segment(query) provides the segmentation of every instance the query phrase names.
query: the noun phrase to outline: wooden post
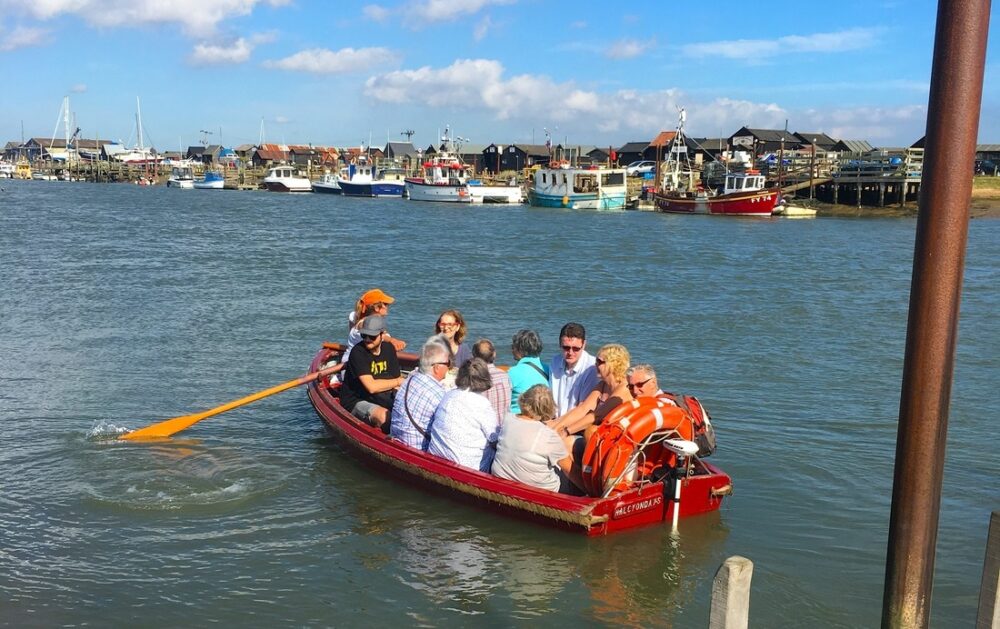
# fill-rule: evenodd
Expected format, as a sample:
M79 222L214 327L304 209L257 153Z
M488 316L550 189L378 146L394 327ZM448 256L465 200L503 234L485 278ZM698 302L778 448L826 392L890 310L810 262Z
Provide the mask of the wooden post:
M987 541L979 602L976 629L995 629L1000 627L1000 590L998 590L998 580L1000 580L1000 511L993 511Z
M727 559L719 569L713 582L709 629L744 629L748 628L750 588L753 569L753 561L741 556L732 556Z

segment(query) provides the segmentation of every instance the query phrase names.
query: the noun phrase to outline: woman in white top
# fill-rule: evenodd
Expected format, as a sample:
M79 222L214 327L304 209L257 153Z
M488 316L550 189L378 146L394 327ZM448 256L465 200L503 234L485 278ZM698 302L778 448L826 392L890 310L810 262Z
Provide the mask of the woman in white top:
M544 423L555 418L556 407L551 391L546 385L538 384L527 389L519 398L520 414L509 414L503 423L492 468L493 475L552 491L579 494L573 485L582 484L578 469L574 470L571 452L572 444L570 440L561 438L555 431Z

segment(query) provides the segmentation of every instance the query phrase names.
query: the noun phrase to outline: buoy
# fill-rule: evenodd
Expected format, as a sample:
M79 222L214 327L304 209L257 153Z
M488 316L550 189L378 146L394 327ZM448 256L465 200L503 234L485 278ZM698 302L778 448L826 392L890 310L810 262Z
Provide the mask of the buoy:
M562 198L562 203L564 207L568 206L569 204L570 199L569 199L568 195Z

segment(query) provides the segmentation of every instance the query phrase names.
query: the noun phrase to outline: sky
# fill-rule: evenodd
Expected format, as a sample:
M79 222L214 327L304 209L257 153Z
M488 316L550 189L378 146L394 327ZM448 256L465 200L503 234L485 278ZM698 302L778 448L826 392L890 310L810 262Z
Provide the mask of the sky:
M261 142L346 146L405 141L409 130L417 148L432 144L446 126L470 144L523 143L611 146L652 139L659 131L675 129L679 107L686 109L686 134L695 137L727 137L743 126L827 134L836 139L865 140L878 147L908 146L924 135L937 3L927 0L717 2L501 0L385 0L374 2L287 0L0 0L0 143L30 137L64 137L60 108L69 96L72 128L81 127L81 137L120 140L130 146L137 144L136 113L140 109L145 145L173 151L203 142L233 146ZM992 41L987 53L979 143L1000 143L1000 61Z

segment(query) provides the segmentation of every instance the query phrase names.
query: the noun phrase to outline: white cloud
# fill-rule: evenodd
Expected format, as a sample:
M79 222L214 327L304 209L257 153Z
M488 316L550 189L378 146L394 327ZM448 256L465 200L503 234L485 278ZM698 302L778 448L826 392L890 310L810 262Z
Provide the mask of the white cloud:
M414 25L421 23L454 21L479 12L492 5L505 5L514 3L518 0L419 0L403 8L402 12L411 20Z
M274 69L293 71L309 72L319 74L339 74L366 71L376 66L392 63L397 60L396 54L386 48L376 47L359 49L349 48L344 48L338 51L333 51L326 49L310 49L304 50L279 60L268 60L263 63L264 67Z
M380 5L366 5L362 11L364 16L373 21L378 22L385 22L390 17L391 13L388 9Z
M606 48L604 52L605 56L614 59L630 59L640 55L653 46L655 42L651 41L645 42L633 39L622 39L612 44Z
M583 89L571 82L558 83L543 75L521 75L505 78L503 66L494 59L457 60L448 67L437 69L429 67L396 71L369 78L365 85L365 95L382 102L475 111L486 110L499 120L516 119L534 124L557 123L564 129L576 128L575 133L593 134L594 130L607 133L630 131L640 137L651 137L660 130L673 128L676 123L676 107L687 105L690 112L688 126L700 135L728 134L749 122L763 127L779 125L789 114L776 104L720 99L707 103L695 103L679 90L648 91L624 90L605 93Z
M18 26L8 33L0 32L0 51L10 51L21 48L40 45L47 43L49 32L48 30L34 27L22 27Z
M290 120L287 116L279 115L274 118L274 122L278 124L287 124L291 121Z
M76 84L70 87L70 92L75 93L85 93L87 90L87 84Z
M841 108L830 110L809 109L802 112L798 120L804 123L795 127L813 131L819 128L832 137L840 139L863 139L878 145L893 141L909 144L917 140L925 133L927 109L925 105L909 105L898 107L867 107Z
M249 59L254 46L244 38L240 38L228 45L220 45L201 43L195 45L188 61L194 65L216 65L244 63Z
M27 2L20 0L0 0L0 7L5 13L16 12L27 14L39 20L48 20L63 15L75 15L92 25L106 27L123 27L153 23L176 23L189 33L199 35L211 34L218 24L226 19L250 14L258 4L280 6L288 4L290 0L68 0L34 0Z
M797 35L786 36L771 40L754 39L726 40L685 45L681 48L685 55L692 57L720 57L743 60L750 62L775 55L802 52L836 53L873 47L877 42L881 29L875 28L856 28L837 32L812 34L803 36Z
M490 29L493 25L491 18L488 16L484 16L477 24L473 32L474 40L478 42L483 40L487 35Z

